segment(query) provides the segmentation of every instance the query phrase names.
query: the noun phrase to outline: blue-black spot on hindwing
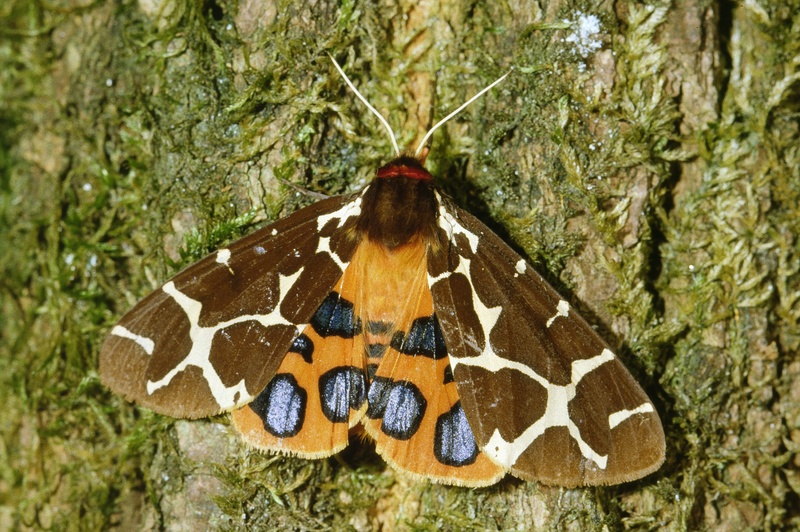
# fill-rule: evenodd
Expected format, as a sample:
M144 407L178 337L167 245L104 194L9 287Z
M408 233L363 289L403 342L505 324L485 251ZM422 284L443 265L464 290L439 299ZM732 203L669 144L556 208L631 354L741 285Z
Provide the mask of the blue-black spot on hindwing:
M331 292L325 299L315 313L310 322L315 331L323 338L330 336L338 336L344 338L351 338L360 332L360 323L355 316L353 303L343 298L336 292Z
M424 416L428 403L416 385L407 381L396 381L383 377L376 377L369 388L367 416L373 419L382 418L381 431L393 438L400 440L409 440L418 429Z
M350 409L356 410L360 409L366 398L366 382L364 373L361 369L351 366L338 367L328 371L319 378L319 388L321 400L321 407L324 415L332 422L348 422Z
M265 430L274 436L283 438L293 436L299 433L303 426L307 401L307 392L299 386L293 375L289 374L277 374L260 394L250 403L250 407L262 420Z
M449 411L439 416L436 424L434 442L434 454L438 461L443 464L456 467L469 465L475 462L479 453L474 436L459 400Z
M306 363L312 363L312 358L314 347L313 341L305 334L300 334L293 342L289 350L289 352L300 354Z
M416 385L406 381L395 382L387 398L381 429L387 435L399 440L406 440L411 438L418 429L424 416L427 405L426 400Z
M374 377L374 373L367 396L368 406L366 414L370 419L377 419L383 417L388 397L388 392L392 390L393 382L391 379L384 377Z
M399 352L408 355L420 355L435 359L440 359L447 356L447 352L446 347L438 320L435 314L431 316L418 318L414 320L408 333L405 335L399 332L394 335L391 342L391 346Z

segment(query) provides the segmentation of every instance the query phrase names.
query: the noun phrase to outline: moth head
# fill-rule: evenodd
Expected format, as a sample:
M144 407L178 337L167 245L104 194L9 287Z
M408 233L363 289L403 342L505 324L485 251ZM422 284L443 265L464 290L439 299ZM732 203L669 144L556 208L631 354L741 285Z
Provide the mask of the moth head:
M424 167L424 159L406 155L402 155L379 169L376 174L376 179L408 178L423 181L432 181L432 176Z
M408 245L412 245L422 240L432 252L436 253L442 249L437 223L438 211L432 176L423 166L428 153L427 142L437 129L507 77L510 72L502 76L438 122L428 131L412 154L402 155L398 146L395 134L386 120L366 99L356 88L330 53L329 55L336 69L355 94L379 120L389 134L396 155L395 159L378 170L374 182L363 192L361 212L356 225L357 236L379 243L389 251Z

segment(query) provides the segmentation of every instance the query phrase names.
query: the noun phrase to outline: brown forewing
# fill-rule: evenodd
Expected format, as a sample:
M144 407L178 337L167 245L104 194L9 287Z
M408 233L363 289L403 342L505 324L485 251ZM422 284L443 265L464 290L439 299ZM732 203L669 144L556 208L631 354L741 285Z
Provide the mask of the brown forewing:
M573 362L600 356L608 347L581 317L571 310L565 316L560 314L558 304L563 299L508 246L478 219L445 201L445 209L459 225L477 237L477 252L473 252L466 237L455 231L440 253L429 253L429 276L439 280L431 287L436 310L450 356L467 361L481 354L488 338L491 351L503 359L523 364L554 385L565 387L571 384ZM663 430L656 411L634 415L614 428L610 427L610 414L652 404L638 384L619 361L614 357L589 372L576 384L576 394L568 403L569 417L583 439L595 452L608 457L607 466L600 467L582 454L565 426L551 426L519 455L515 463L505 464L515 476L565 486L612 484L639 478L657 469L664 460L665 446ZM460 364L456 361L454 375L465 412L480 447L484 449L496 430L509 443L521 435L543 416L548 396L546 386L516 369L504 368L494 372L478 365ZM488 328L481 321L473 303L473 289L482 306L501 310L493 327ZM468 275L454 272L464 258L469 262Z
M222 383L229 387L243 378L246 392L236 396L236 405L244 404L264 388L281 362L297 332L296 325L306 323L343 271L327 252L319 252L320 237L331 237L328 247L336 251L338 262L348 262L355 245L347 235L353 233L354 216L339 224L339 219L330 220L320 231L318 217L341 210L354 197L340 196L318 202L238 240L226 248L231 253L226 261L221 261L217 251L179 273L170 281L180 293L202 304L197 323L203 327L211 327L244 315L264 315L274 311L283 302L279 313L289 323L264 326L255 321L238 322L217 331L211 342L209 360ZM99 370L102 381L116 393L165 415L195 418L216 414L233 406L220 406L210 391L209 384L197 366L189 365L166 385L152 393L148 393L147 382L160 380L182 362L192 348L193 342L189 335L190 319L185 311L162 287L146 297L121 319L118 325L143 338L152 340L154 347L150 356L137 342L111 333L101 348ZM286 295L280 293L280 277L295 274L303 269Z

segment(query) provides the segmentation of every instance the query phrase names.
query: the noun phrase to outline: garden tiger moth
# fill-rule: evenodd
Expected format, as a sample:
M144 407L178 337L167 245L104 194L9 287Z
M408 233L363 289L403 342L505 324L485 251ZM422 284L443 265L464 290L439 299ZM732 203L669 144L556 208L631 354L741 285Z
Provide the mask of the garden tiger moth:
M493 232L438 191L418 154L434 130L504 78L499 79L430 129L414 156L401 155L389 124L365 100L334 61L344 79L389 131L398 157L378 170L374 181L357 194L323 199L243 238L183 270L133 308L112 329L100 351L100 379L115 392L157 412L179 418L205 417L228 411L244 441L257 448L311 458L328 457L347 446L349 430L360 423L375 441L377 452L396 469L418 479L463 486L489 486L507 474L563 487L619 483L637 479L658 469L665 456L664 432L653 404L605 343L535 271Z

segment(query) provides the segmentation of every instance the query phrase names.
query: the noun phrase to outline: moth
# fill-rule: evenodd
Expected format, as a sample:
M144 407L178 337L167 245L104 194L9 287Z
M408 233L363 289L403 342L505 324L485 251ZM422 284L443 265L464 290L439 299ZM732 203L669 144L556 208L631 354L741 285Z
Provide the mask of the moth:
M397 157L377 170L374 180L359 193L323 199L243 238L186 268L134 307L110 332L100 351L99 376L111 390L163 415L194 419L231 411L233 425L249 446L307 458L328 457L348 446L350 429L359 424L375 442L376 451L394 468L416 479L461 486L490 486L508 473L522 479L569 487L620 483L637 479L658 469L665 457L665 435L653 403L597 333L514 251L482 223L438 191L419 154L437 127L502 80L498 79L431 129L414 155L401 155L389 124L366 101L331 57L344 79L390 132Z

